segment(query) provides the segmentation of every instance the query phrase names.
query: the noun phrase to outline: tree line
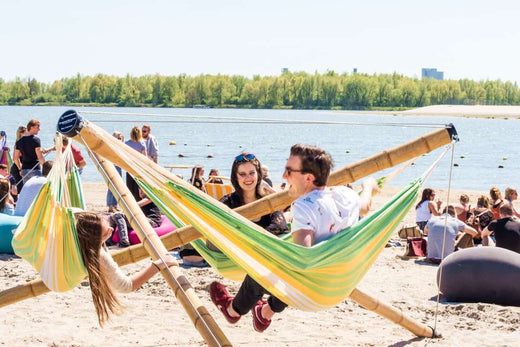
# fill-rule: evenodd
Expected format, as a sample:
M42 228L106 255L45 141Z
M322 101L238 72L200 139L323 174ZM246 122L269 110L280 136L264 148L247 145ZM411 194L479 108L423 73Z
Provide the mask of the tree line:
M38 82L35 78L19 79L7 82L0 78L0 105L41 105L86 104L134 107L139 106L164 107L192 107L200 105L211 107L323 109L375 109L382 108L393 109L417 107L439 104L469 104L518 105L520 101L520 91L516 83L498 80L475 81L467 79L442 81L431 79L421 79L407 77L399 74L337 74L333 70L326 73L285 72L278 76L255 76L248 78L243 76L211 75L188 76L184 74L173 76L149 75L136 77L129 75L122 77L100 74L93 76L84 76L80 74L48 83Z

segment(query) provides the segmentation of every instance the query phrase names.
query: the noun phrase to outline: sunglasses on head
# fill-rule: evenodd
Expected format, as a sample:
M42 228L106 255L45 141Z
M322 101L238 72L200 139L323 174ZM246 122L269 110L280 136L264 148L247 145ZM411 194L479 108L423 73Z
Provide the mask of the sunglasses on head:
M250 153L248 154L241 154L235 157L235 160L238 162L250 161L256 159L255 155Z

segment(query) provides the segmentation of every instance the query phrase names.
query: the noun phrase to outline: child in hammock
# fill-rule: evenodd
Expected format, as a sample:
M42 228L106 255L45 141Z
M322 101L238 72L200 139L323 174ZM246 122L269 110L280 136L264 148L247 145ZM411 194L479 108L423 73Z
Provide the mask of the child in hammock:
M75 214L77 232L83 260L88 273L92 296L99 322L101 326L108 320L110 314L120 312L121 306L114 291L123 292L129 292L134 291L165 267L164 262L169 267L178 265L175 259L170 254L166 254L163 258L164 264L160 259L152 262L144 269L130 277L125 275L120 269L117 264L103 246L103 244L112 234L113 230L106 219L100 214L89 212L80 212Z
M364 181L361 196L346 186L326 187L327 180L332 166L332 160L328 153L319 148L307 145L297 144L291 147L290 157L287 161L283 177L288 183L289 187L288 192L290 197L297 198L291 205L293 218L291 226L294 243L309 247L332 236L347 227L353 224L370 210L372 193L378 190L376 181L372 178ZM283 311L287 305L282 301L271 295L267 301L262 300L263 294L270 294L247 274L236 296L232 297L223 285L214 281L210 286L210 295L212 300L230 323L236 323L241 316L252 310L254 330L262 332L268 328L275 313Z

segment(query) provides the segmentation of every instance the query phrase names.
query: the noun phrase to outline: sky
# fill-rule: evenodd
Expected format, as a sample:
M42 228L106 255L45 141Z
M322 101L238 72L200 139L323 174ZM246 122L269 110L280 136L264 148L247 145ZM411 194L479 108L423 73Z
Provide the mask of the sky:
M168 75L192 75L209 74L279 76L283 67L291 71L352 73L355 67L360 74L396 73L421 78L421 68L436 68L444 73L445 79L497 80L520 82L520 2L504 0L487 1L401 0L332 0L296 1L184 0L108 0L70 1L0 0L0 77L9 82L17 78L33 78L47 83L78 74L93 76L99 73L118 76L155 74Z

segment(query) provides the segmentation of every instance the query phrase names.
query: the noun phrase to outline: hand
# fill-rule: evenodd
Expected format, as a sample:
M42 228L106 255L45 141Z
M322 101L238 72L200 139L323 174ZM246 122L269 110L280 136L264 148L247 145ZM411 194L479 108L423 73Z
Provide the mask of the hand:
M374 192L378 192L379 190L379 188L377 182L373 177L369 177L362 182L362 190L365 191Z
M163 257L164 262L167 264L168 267L173 266L179 266L178 262L177 261L173 256L168 253L166 253ZM164 269L164 263L159 259L153 262L160 270Z

